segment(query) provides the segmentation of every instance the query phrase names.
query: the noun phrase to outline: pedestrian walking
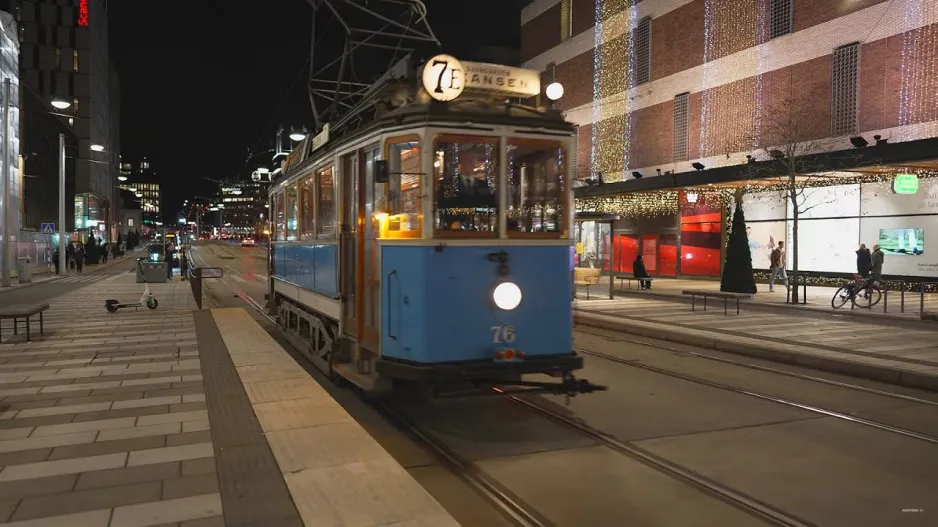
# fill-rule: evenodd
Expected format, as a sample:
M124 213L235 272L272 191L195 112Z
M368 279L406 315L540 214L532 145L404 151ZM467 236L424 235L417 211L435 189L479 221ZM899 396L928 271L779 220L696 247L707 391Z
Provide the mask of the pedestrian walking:
M109 247L108 243L105 242L101 244L100 254L101 252L102 262L104 264L106 264L108 259L109 253Z
M183 249L181 253L180 260L180 274L183 281L187 280L188 269L187 264L187 258L185 249Z
M780 241L775 249L770 253L770 278L769 282L770 292L774 292L774 285L775 279L778 275L783 279L786 289L788 288L788 280L785 265L786 260L785 255L785 249L784 242Z
M73 255L77 272L78 274L82 274L86 253L83 245L79 244L74 251L74 255Z
M165 260L167 271L167 278L171 280L173 275L173 253L169 244L165 244Z
M60 266L59 257L60 253L58 248L56 248L53 253L53 260L54 270L56 275L59 275L60 271Z

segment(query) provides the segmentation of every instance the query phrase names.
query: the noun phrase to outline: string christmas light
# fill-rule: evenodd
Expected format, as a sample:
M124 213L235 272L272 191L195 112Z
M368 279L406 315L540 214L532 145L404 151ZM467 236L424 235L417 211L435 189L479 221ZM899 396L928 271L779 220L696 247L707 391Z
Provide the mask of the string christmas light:
M582 198L576 199L576 212L596 212L616 214L626 217L653 217L677 214L680 210L679 191L671 189L641 192L611 196ZM698 195L698 202L714 202L721 201L727 208L733 205L737 190L741 188L751 194L780 193L787 189L787 183L776 180L762 180L710 185L694 190ZM869 185L875 183L876 189L863 189L868 192L872 191L873 195L864 198L861 193L861 200L868 200L892 192L891 187L895 172L879 174L868 174L854 173L840 177L817 178L797 183L799 188L815 188L857 184ZM938 177L938 170L916 170L902 172L916 174L921 181Z
M903 129L901 140L912 140L938 135L938 127L935 123L938 118L938 105L935 100L938 89L938 33L938 25L932 24L917 28L924 21L938 19L938 4L933 0L906 0L903 15L903 42L901 52L900 125L905 126L921 123L929 123L926 130Z
M699 157L703 158L746 150L757 146L758 123L762 96L762 83L759 74L759 63L762 59L761 54L755 56L737 52L760 45L763 34L765 3L758 0L705 0L704 40L704 85L709 86L720 85L703 91L701 98L701 111ZM740 80L728 83L718 82L729 73L744 72Z
M628 4L627 0L596 0L594 12L595 21L593 57L594 65L590 161L594 173L602 173L605 181L611 182L623 179L627 167L631 148L631 121L628 117L631 109L629 98L619 99L616 95L626 91L633 86L634 70L634 45L632 28L636 25L637 8ZM602 102L604 97L613 97L616 101ZM628 16L615 16L627 9ZM613 39L610 35L619 35Z

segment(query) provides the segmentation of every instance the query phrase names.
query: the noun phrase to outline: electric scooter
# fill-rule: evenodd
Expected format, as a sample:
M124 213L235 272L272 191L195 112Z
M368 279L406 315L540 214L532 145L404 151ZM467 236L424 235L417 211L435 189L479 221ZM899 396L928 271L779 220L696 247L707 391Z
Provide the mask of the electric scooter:
M128 308L132 307L136 310L144 305L151 310L158 308L158 302L149 289L143 269L143 263L144 258L137 258L137 263L144 281L145 288L138 303L122 304L117 300L112 299L106 300L105 305L108 312L113 313L117 312L120 308Z

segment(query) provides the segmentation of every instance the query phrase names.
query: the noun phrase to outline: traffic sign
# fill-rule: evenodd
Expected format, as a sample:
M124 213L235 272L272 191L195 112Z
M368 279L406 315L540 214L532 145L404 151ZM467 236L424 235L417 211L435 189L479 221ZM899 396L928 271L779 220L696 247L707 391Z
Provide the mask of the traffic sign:
M46 233L50 234L54 234L56 232L55 227L55 223L41 223L41 233L46 234Z

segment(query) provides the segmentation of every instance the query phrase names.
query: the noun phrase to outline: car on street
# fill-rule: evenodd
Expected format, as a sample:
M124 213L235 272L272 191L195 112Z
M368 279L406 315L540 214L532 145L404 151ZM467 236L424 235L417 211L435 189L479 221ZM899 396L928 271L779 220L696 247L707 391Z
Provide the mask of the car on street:
M251 238L243 238L241 242L241 246L244 247L254 247L255 245L255 241Z

